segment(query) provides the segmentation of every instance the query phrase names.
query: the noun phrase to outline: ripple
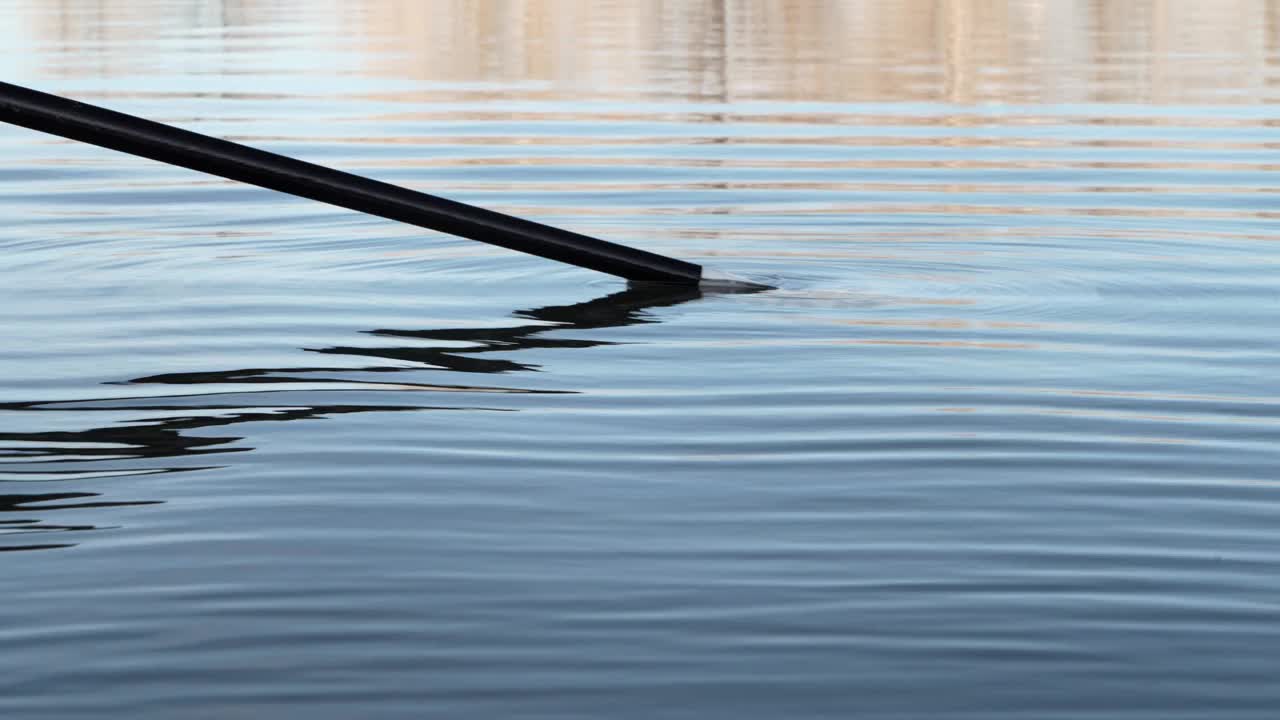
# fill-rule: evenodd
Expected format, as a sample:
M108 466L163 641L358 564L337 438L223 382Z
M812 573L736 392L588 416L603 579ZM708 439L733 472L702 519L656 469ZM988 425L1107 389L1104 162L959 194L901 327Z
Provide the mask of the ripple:
M1277 118L1268 8L1180 4L782 3L482 7L461 2L148 4L87 8L23 1L0 8L0 63L19 81L362 174L715 267L777 288L747 295L639 285L11 128L0 128L1 273L0 548L8 583L0 614L9 661L0 711L31 718L169 717L176 702L218 718L270 707L309 717L628 717L1265 718L1274 715L1278 423L1275 162Z

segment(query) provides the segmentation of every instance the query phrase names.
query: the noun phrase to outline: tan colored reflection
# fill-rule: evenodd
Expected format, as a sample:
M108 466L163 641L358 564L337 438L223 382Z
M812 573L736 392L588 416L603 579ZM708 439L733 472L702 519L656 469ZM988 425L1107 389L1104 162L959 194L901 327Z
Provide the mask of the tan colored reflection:
M724 6L720 3L542 2L535 0L497 0L493 2L393 0L389 2L346 2L351 25L362 25L369 48L369 68L376 74L448 83L524 83L525 95L554 94L663 92L652 85L657 77L679 77L674 93L717 94L722 92L724 70L719 51L724 42Z
M1278 0L1077 0L791 0L696 0L650 3L523 0L477 3L466 0L388 0L375 3L346 3L361 20L370 48L368 69L377 74L439 82L528 83L527 95L663 96L710 100L1033 102L1259 102L1273 94L1275 67L1266 60L1280 44Z
M773 0L671 0L664 2L569 0L247 0L20 0L18 15L37 46L57 46L62 52L41 52L46 72L73 76L130 74L164 61L171 48L152 42L167 33L225 27L248 33L269 28L262 37L291 30L290 19L311 36L315 49L350 54L351 69L379 76L435 83L437 92L474 94L488 90L505 97L835 101L1068 102L1242 103L1275 100L1280 39L1280 0Z
M171 0L19 0L19 15L25 23L24 35L34 46L44 64L41 69L44 74L68 77L124 77L153 72L159 67L167 71L180 71L188 68L172 67L175 35L204 31L231 31L212 33L215 38L238 34L252 34L256 27L279 21L281 5L299 5L291 0L283 3L270 0L197 0L189 3ZM200 54L216 56L236 50L220 48L217 40L200 38ZM210 67L202 66L192 70L208 71Z

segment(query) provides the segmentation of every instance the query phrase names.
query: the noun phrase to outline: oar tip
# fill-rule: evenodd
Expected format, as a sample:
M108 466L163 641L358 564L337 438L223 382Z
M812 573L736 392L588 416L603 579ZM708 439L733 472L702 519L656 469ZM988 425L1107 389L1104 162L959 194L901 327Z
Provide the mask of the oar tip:
M743 293L758 292L776 289L774 286L754 281L732 273L703 266L698 289L711 292L732 293Z

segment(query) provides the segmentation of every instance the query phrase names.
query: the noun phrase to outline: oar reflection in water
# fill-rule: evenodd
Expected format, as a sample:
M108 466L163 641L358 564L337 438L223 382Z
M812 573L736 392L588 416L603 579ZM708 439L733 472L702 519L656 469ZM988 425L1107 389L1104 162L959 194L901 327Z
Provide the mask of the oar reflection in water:
M572 393L572 389L554 391L477 385L439 385L408 381L388 382L386 376L444 370L461 372L506 373L536 368L507 358L474 357L481 354L540 348L582 348L612 344L605 340L556 338L555 331L601 329L661 321L646 310L677 305L703 296L695 286L638 285L582 303L513 312L520 322L509 327L430 330L371 330L377 336L476 343L474 347L323 348L314 352L414 361L426 367L402 366L257 368L157 375L133 379L122 385L182 385L185 391L169 395L0 403L0 488L8 485L16 492L0 494L0 551L52 549L76 545L64 540L68 534L83 540L83 533L108 528L85 521L84 510L161 503L165 500L105 500L101 482L110 482L114 494L128 493L128 477L219 469L227 465L209 465L205 456L254 450L241 442L249 435L208 435L198 432L217 427L321 418L354 413L440 410L512 411L516 409L474 402L455 405L407 403L403 400L434 390L449 390L451 399L462 396L490 398L507 394ZM28 428L46 419L59 424L98 416L104 423L84 430L5 431L6 426ZM51 523L44 519L50 512L77 509L76 523ZM36 492L37 487L56 481L59 492ZM31 542L53 533L59 542ZM236 385L252 385L253 389L235 390ZM377 376L357 379L363 372Z
M654 284L634 284L625 290L590 301L569 305L544 307L513 312L514 317L537 322L506 327L464 328L426 330L381 329L370 331L374 336L443 341L452 345L373 348L342 346L315 350L320 353L374 357L413 362L450 371L474 373L502 373L533 370L536 366L504 358L476 357L483 354L512 352L527 349L588 348L615 344L611 341L547 336L548 332L560 330L588 330L659 322L658 318L646 311L657 308L673 306L701 298L703 294L697 287ZM457 342L475 343L473 347L457 348Z

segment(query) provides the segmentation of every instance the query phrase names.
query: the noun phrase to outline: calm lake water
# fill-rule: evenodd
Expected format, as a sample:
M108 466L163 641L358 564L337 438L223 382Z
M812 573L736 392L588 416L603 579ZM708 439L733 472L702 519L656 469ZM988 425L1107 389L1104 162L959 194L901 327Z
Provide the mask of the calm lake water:
M0 7L0 77L771 282L780 289L748 296L631 288L612 278L6 126L0 127L0 328L0 715L17 718L1123 718L1276 718L1280 706L1280 105L1280 1L687 1L659 3L234 0L15 0Z

